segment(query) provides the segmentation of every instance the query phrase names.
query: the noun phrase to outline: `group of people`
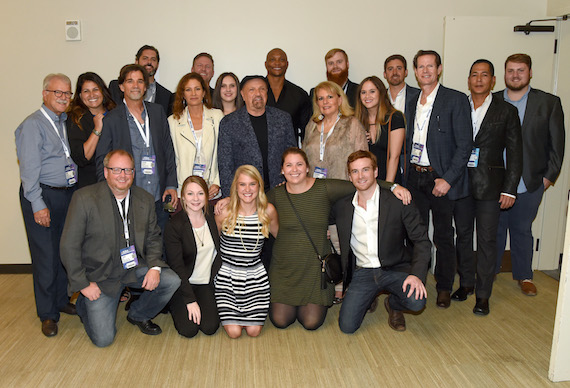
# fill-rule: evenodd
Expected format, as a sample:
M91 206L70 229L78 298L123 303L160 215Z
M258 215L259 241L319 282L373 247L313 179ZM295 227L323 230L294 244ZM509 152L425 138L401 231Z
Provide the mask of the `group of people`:
M79 315L92 342L103 347L114 342L117 306L124 288L140 289L138 299L130 305L127 320L146 334L155 335L162 331L151 319L167 306L177 330L184 337L215 333L221 323L230 338L259 335L268 314L275 327L285 328L298 320L308 331L320 328L332 303L341 303L339 326L345 334L359 329L368 311L374 311L379 293L389 292L384 301L391 329L405 331L404 311L422 311L427 297L425 282L432 251L426 227L431 209L436 251L437 306L443 309L476 293L475 314L487 316L494 275L499 271L508 228L511 240L513 275L526 295L537 295L532 279L532 225L543 193L559 176L564 152L563 110L559 98L530 87L533 63L527 54L513 54L505 60L505 90L494 94L494 65L484 58L473 62L467 80L470 96L440 85L441 59L436 51L419 50L412 64L419 89L406 85L407 59L397 54L386 58L383 74L389 88L376 76L367 77L358 85L348 79L349 58L343 49L331 49L325 56L327 78L308 93L285 78L288 62L285 52L275 48L266 55L267 76L249 75L240 81L234 73L223 73L211 89L215 61L207 52L195 56L191 72L183 76L172 94L154 79L160 60L157 48L145 45L137 52L134 64L125 65L108 87L98 75L90 72L79 75L74 98L68 76L50 73L43 82L43 105L20 125L15 133L21 176L20 198L32 260L37 311L44 336L56 336L60 312ZM323 258L333 250L340 252L344 280L336 286L323 281ZM68 293L80 292L75 306L69 302ZM458 289L451 294L456 272L460 280ZM474 224L477 232L477 255L473 250Z

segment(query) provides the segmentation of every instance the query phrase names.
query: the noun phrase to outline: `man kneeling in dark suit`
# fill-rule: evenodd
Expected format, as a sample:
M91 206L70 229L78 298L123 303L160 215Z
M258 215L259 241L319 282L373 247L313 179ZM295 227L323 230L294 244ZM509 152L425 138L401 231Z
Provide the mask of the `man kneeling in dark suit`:
M379 292L387 290L390 294L383 303L389 314L388 322L391 328L398 331L405 331L404 310L419 311L425 307L427 292L424 284L430 258L431 243L427 235L427 229L417 209L414 204L404 205L386 189L380 188L376 181L378 170L376 157L368 151L356 151L349 156L347 163L349 178L357 190L355 194L339 200L333 209L338 229L344 277L343 282L346 292L339 316L339 327L345 333L354 333L361 325L368 308ZM410 258L405 247L406 235L414 243L413 257Z
M77 304L77 311L92 342L99 347L105 347L113 342L116 332L115 320L121 292L125 286L146 289L139 299L132 304L127 319L131 324L138 326L144 334L155 335L162 333L160 327L150 321L168 302L180 284L180 278L162 261L162 239L156 216L154 198L143 189L136 186L132 187L134 176L134 160L128 152L123 150L115 150L108 153L103 162L105 181L78 190L72 197L61 240L61 257L68 274L69 292L81 291Z

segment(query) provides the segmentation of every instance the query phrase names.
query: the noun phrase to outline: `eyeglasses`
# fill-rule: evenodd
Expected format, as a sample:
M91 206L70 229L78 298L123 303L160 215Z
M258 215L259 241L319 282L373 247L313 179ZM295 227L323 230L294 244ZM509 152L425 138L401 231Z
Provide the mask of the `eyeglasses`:
M73 94L72 92L64 92L60 90L44 90L48 92L53 92L57 98L62 97L62 95L64 95L68 98L71 98Z
M122 173L120 172L124 172L127 175L133 175L135 170L134 168L128 168L110 167L105 167L109 170L115 175L118 175Z

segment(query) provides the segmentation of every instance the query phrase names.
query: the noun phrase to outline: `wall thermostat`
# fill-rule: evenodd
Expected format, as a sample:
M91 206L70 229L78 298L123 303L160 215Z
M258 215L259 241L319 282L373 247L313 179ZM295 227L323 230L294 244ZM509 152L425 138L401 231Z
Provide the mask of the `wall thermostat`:
M69 20L65 21L65 29L66 41L80 41L81 39L81 24L79 20Z

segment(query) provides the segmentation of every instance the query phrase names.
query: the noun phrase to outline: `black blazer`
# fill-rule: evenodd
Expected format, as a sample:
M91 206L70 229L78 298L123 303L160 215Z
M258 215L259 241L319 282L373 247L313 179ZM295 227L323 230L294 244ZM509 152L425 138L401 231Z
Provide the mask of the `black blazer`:
M522 126L523 152L523 165L522 176L528 191L533 192L543 185L543 176L551 182L555 182L560 173L564 155L565 140L564 117L560 98L540 90L530 88L528 99ZM503 100L504 90L494 94Z
M166 187L177 187L177 180L175 158L174 150L170 134L169 126L163 109L157 104L145 102L149 118L150 132L152 139L153 146L156 157L156 165L159 176L160 191L161 195L165 191ZM101 136L96 149L96 164L97 174L99 181L104 180L103 165L103 160L107 153L116 149L122 149L132 153L132 144L128 124L125 103L120 103L117 107L108 113L103 120L103 128Z
M480 148L478 166L474 168L468 168L472 195L477 200L499 200L501 193L507 193L516 196L523 165L522 134L521 136L520 122L516 108L496 95L493 95L491 103L481 124L480 129L475 138L474 143L474 148ZM507 162L505 167L503 152L506 148L507 152Z
M418 97L420 93L420 89L410 86L406 84L406 91L405 110L406 128L408 128L411 124L413 127L412 113L415 113L417 101Z
M348 101L350 105L353 109L356 107L356 99L358 98L357 94L357 90L359 85L353 82L348 79L347 82L346 94Z
M406 206L391 193L389 189L380 188L378 227L378 250L380 263L383 269L408 273L416 276L424 282L426 277L431 255L431 243L427 234L427 229L414 203ZM333 208L333 213L337 226L341 251L341 259L343 271L343 286L345 290L349 285L356 266L356 259L350 245L354 207L352 203L354 193L337 201ZM409 253L405 246L406 236L414 243L413 257L409 257Z
M454 200L469 196L469 189L467 171L467 164L472 150L473 140L473 134L469 103L466 95L456 90L450 89L440 85L434 102L428 126L428 132L426 144L430 162L436 173L452 186L447 194L449 199ZM417 102L421 92L412 103L408 136L406 140L407 152L407 174L409 174L410 155L413 141L414 124Z
M164 237L164 241L166 252L166 257L168 265L177 273L181 280L180 291L186 304L195 302L196 298L192 288L188 280L192 274L195 266L197 251L196 241L190 220L185 211L182 210L170 219L165 228ZM217 253L211 268L210 284L213 284L213 280L221 266L220 245L220 239L212 210L206 214L206 219Z
M174 94L164 87L157 82L156 83L156 92L155 103L161 105L165 112L167 117L172 114L172 110L174 99ZM109 85L111 96L117 105L121 105L123 98L123 93L119 87L118 80L112 80Z

